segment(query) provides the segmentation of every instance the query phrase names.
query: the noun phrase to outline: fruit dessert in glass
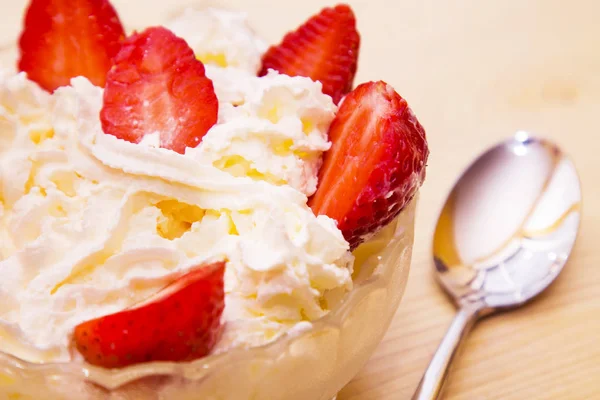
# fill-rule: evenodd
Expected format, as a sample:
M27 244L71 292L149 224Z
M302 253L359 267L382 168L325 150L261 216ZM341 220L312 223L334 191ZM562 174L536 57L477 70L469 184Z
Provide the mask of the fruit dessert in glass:
M18 70L3 69L0 79L0 399L330 399L363 365L385 332L402 295L410 263L416 194L424 179L428 150L424 131L407 104L388 84L380 81L353 86L360 40L352 10L346 4L323 10L269 49L248 27L243 14L215 9L190 10L166 24L127 34L114 7L106 0L32 0L27 9L19 42Z

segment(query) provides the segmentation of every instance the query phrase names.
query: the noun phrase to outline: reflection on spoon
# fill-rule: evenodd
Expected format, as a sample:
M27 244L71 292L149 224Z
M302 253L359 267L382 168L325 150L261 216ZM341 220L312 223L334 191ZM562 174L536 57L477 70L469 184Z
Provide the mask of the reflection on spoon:
M433 250L438 279L460 309L419 385L413 399L437 399L441 391L448 367L459 345L479 316L520 306L541 292L558 276L572 250L579 227L581 207L581 191L578 176L573 164L557 146L545 140L532 138L526 132L518 132L515 137L490 149L476 160L458 180L440 214L434 237Z

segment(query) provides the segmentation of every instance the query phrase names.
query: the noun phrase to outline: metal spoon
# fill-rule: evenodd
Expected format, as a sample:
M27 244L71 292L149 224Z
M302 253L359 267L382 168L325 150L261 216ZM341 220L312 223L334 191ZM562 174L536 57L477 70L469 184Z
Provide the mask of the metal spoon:
M557 146L546 140L531 137L525 132L518 132L515 137L488 150L469 167L455 185L442 210L437 223L433 244L434 260L439 281L456 304L459 310L434 356L414 395L412 400L430 400L439 398L450 365L460 344L480 317L521 306L543 291L558 275L564 266L573 247L580 223L581 190L576 168Z

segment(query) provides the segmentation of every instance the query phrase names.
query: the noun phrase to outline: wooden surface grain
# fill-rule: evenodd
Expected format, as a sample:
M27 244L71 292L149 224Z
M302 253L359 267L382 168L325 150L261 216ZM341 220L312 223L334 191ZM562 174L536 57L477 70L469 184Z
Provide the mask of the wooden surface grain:
M556 140L572 157L578 167L584 191L582 228L574 254L557 282L535 302L521 310L483 320L475 329L453 368L446 399L600 399L600 254L597 243L600 236L600 154L599 126L600 108L600 2L593 0L451 0L349 0L357 15L362 44L357 82L380 79L388 81L406 98L427 130L431 153L427 180L421 194L414 256L407 291L387 335L367 365L340 394L339 400L409 399L455 311L432 279L431 238L436 216L455 178L479 151L521 129ZM213 4L247 11L254 28L271 43L328 3L322 0L282 1L261 0L167 1L114 0L123 20L131 27L139 28L158 23L187 4ZM12 44L19 31L24 0L3 1L0 19L0 46Z

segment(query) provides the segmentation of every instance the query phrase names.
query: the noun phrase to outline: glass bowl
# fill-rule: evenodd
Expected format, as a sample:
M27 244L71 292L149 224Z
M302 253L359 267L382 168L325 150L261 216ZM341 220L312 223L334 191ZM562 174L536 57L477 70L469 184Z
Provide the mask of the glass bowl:
M173 400L225 400L262 399L279 400L329 400L351 380L366 362L386 332L403 294L408 276L412 251L416 197L402 212L397 219L369 241L355 250L356 260L353 290L347 294L339 306L324 317L314 322L312 328L301 333L285 335L266 345L249 349L233 349L227 352L184 363L164 362L145 363L121 369L109 370L95 367L79 362L48 364L33 364L0 352L0 399L28 400L133 400Z
M248 399L291 400L330 400L355 376L369 358L387 330L404 292L409 272L413 241L415 210L417 201L416 197L396 219L372 239L355 250L354 289L345 296L340 305L324 317L313 322L311 329L295 334L285 335L266 345L247 349L233 349L227 352L184 363L166 362L145 363L121 369L107 370L79 362L48 364L34 364L0 351L0 399L17 400L240 400ZM13 69L18 55L15 39L3 34L0 44L0 67ZM7 22L3 29L13 35L17 33L22 5L17 3L0 19ZM152 1L154 19L161 20L162 8L172 9L171 4ZM138 0L121 4L121 8L138 6ZM147 15L139 17L140 26L146 26ZM0 331L0 341L11 339Z

